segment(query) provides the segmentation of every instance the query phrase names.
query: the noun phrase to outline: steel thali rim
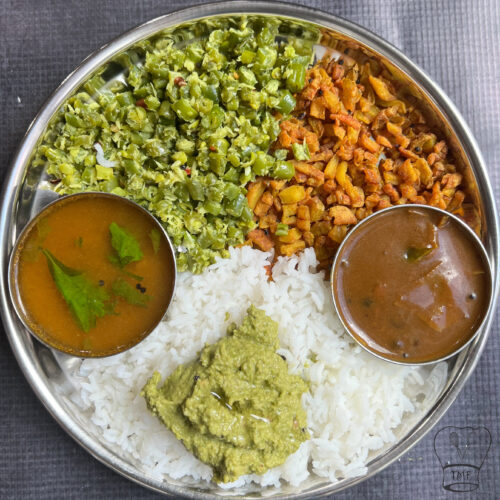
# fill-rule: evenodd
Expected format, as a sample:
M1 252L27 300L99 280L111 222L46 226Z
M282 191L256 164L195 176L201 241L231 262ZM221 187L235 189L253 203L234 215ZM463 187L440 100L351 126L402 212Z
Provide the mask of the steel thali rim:
M485 345L493 317L494 307L499 291L499 225L493 193L479 148L465 122L452 102L430 78L396 48L378 36L351 22L319 10L287 3L237 0L199 5L171 13L149 21L122 34L90 55L60 84L35 117L15 154L8 174L4 183L0 217L0 260L2 264L2 285L0 295L3 322L13 351L24 374L39 399L64 430L94 457L115 471L139 484L161 493L190 498L216 499L220 496L201 491L191 490L164 482L149 479L121 458L117 456L96 440L68 414L50 389L39 367L32 362L28 348L23 342L23 336L15 322L15 314L8 298L7 269L9 254L14 242L13 225L20 192L32 151L51 117L71 93L82 84L86 77L112 57L138 41L158 31L184 22L218 15L259 14L280 16L313 23L333 30L371 48L400 69L419 85L445 116L459 140L474 171L486 211L490 256L493 269L493 306L487 314L484 330L469 348L468 356L452 380L447 385L439 399L424 418L414 427L412 432L377 459L377 467L363 476L344 480L338 484L328 484L306 490L298 494L283 494L280 498L308 498L337 492L359 483L378 472L394 461L420 440L444 414L456 397L474 368Z

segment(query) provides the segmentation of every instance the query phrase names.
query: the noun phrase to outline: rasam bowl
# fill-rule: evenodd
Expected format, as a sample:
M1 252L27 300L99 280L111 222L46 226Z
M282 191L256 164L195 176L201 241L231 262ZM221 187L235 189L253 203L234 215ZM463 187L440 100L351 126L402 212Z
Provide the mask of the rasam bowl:
M449 360L449 377L444 389L423 418L398 433L399 442L370 458L365 476L338 480L335 484L315 476L297 488L285 485L280 491L241 490L228 493L211 484L189 484L171 479L163 481L151 477L140 462L111 449L103 443L86 418L70 400L71 384L66 375L74 360L49 349L33 340L16 316L7 293L7 267L8 257L18 234L51 193L43 189L46 179L42 168L28 169L33 152L52 118L65 100L103 65L128 47L162 30L173 33L181 44L192 27L213 16L258 15L282 19L287 32L283 36L300 36L302 24L319 29L321 41L316 48L317 55L321 56L326 46L342 52L347 48L373 58L388 67L395 77L405 83L407 89L441 128L463 173L482 220L482 239L493 267L494 304L498 295L499 285L498 275L499 227L493 195L483 160L470 131L453 104L432 80L398 50L377 36L355 24L318 10L284 3L235 1L201 5L183 10L155 19L129 31L95 52L68 76L44 105L29 128L15 156L5 183L0 222L2 273L3 285L1 295L3 321L14 353L27 379L37 395L61 426L89 452L109 467L132 480L161 493L190 498L215 498L236 494L245 498L264 495L282 498L306 498L334 493L358 483L381 470L407 451L432 428L452 403L474 368L485 345L492 320L494 305L488 311L484 325L474 340L460 355Z
M38 340L49 347L74 356L83 357L103 357L121 353L133 347L146 338L162 320L174 296L176 273L175 251L165 229L153 215L135 202L111 193L95 192L84 192L58 198L45 207L27 224L21 233L12 251L8 271L10 299L22 323ZM150 304L144 303L143 307L136 306L129 309L131 316L117 325L116 321L120 321L120 314L114 311L106 315L111 323L97 334L96 339L108 337L111 347L98 349L76 345L56 337L44 326L44 322L53 322L54 311L49 310L50 303L57 303L60 291L46 304L39 298L41 312L35 317L26 302L26 296L20 282L20 276L23 265L38 266L36 262L22 262L25 251L35 233L39 233L38 228L53 215L58 215L83 203L85 208L82 218L54 235L59 240L72 241L71 233L80 234L82 222L92 229L90 236L97 237L95 227L103 222L106 216L115 219L118 211L126 211L126 219L137 218L141 230L146 227L156 231L158 236L158 248L156 253L148 247L153 269L163 287L156 290L163 292L161 299L154 297ZM70 317L64 324L63 332L71 332L68 341L83 338L83 342L90 342L91 331L85 333L78 327L74 317ZM132 277L118 266L103 259L99 264L115 271L121 283L128 283L132 280L142 282L143 276ZM82 253L82 259L88 260L95 252L95 244L88 247L81 238L79 245L70 245L72 255ZM33 274L41 274L46 267L40 248L35 250L34 260L42 262L36 273L30 273L26 276L32 289ZM50 290L55 291L53 282L48 275L46 279L42 279L39 287L45 296L51 296ZM105 290L110 300L109 285L103 281L99 285L99 290ZM107 238L102 240L105 246L110 238L106 225L103 232ZM96 221L88 211L93 207L100 220ZM113 308L120 307L120 300L115 298ZM63 313L69 312L68 304L63 304ZM83 266L89 271L87 262L77 263ZM122 336L125 328L127 337ZM105 207L111 209L106 214ZM141 323L134 325L134 320ZM165 278L160 280L159 275Z

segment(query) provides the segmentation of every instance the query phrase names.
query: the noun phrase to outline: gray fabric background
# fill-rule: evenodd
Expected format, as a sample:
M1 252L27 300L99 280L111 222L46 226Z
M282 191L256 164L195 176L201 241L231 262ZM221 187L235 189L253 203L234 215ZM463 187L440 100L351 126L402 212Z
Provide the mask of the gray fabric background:
M497 196L500 189L500 34L500 0L403 0L300 0L301 3L339 15L363 25L393 43L430 74L453 100L470 126L483 152ZM146 20L196 2L169 0L122 1L118 0L0 0L0 173L2 180L18 143L37 110L61 80L88 54L122 32ZM355 488L337 495L335 499L439 499L500 498L500 367L500 325L497 313L488 344L477 368L458 398L441 422L410 452L384 471ZM150 499L160 497L124 479L96 461L67 436L38 401L24 379L2 331L0 342L0 499ZM471 494L450 493L441 488L442 470L433 451L433 439L437 430L447 425L466 426L486 426L492 434L492 446L480 473L480 488Z

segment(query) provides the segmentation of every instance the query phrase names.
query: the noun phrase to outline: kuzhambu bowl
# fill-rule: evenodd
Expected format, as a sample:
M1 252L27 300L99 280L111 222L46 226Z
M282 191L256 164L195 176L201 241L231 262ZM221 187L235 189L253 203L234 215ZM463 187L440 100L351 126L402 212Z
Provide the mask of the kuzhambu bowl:
M422 365L443 361L455 355L472 342L482 327L493 300L492 271L487 252L475 232L461 219L441 209L426 205L396 205L375 213L358 223L347 235L338 249L330 274L330 282L334 306L343 325L352 338L367 351L379 358L399 364Z
M359 483L382 470L415 445L440 419L455 399L476 365L485 346L499 289L499 224L494 198L483 159L469 129L453 103L427 75L396 48L363 27L319 10L280 2L249 1L230 1L195 6L154 19L127 32L93 53L63 81L36 116L13 159L10 171L5 180L0 221L0 257L3 267L3 285L0 289L3 322L13 351L24 374L37 395L61 426L81 445L104 464L133 481L160 493L188 498L215 499L231 495L246 498L262 497L296 499L333 494ZM317 29L322 37L314 49L319 59L326 49L361 54L383 64L405 87L441 131L449 144L481 219L481 239L485 246L493 272L492 300L482 326L460 354L447 359L448 377L445 387L422 418L396 433L399 441L368 458L366 475L357 477L342 478L333 484L325 478L314 477L297 487L285 485L279 490L242 489L228 492L214 484L190 484L170 477L166 480L151 476L139 460L112 450L91 427L79 409L71 403L67 388L72 385L67 376L68 367L75 363L76 358L51 349L35 341L17 315L8 293L8 260L18 236L24 227L39 210L41 201L47 192L44 185L48 181L43 168L29 168L33 153L63 103L104 65L135 44L157 33L172 33L180 47L193 38L192 30L196 29L196 36L208 36L201 21L242 15L278 18L283 21L283 38L300 37L304 25ZM108 72L104 75L108 81L123 79L123 74Z
M12 251L8 272L10 296L17 314L29 332L46 345L68 354L80 357L102 357L120 353L133 347L146 338L163 318L174 295L176 272L175 253L169 238L162 226L147 210L132 201L114 194L95 192L87 192L62 197L52 202L37 214L22 231Z

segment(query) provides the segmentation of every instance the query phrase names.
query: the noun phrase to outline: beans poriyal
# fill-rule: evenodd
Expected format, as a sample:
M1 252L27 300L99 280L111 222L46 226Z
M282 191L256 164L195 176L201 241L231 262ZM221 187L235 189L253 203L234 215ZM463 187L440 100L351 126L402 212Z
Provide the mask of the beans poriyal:
M54 190L62 194L86 191L104 191L128 197L141 204L161 220L178 250L178 270L200 272L220 255L225 256L229 246L242 243L247 232L254 227L253 214L247 203L245 185L259 174L287 180L294 175L294 168L286 160L286 151L268 152L279 133L279 120L295 109L294 93L304 86L306 69L312 57L312 45L318 34L303 27L300 39L291 37L288 43L279 42L280 21L264 18L240 18L201 22L209 35L205 37L188 32L164 34L141 42L120 56L87 82L80 91L64 104L38 151L33 166L45 164ZM177 43L188 38L189 43Z

